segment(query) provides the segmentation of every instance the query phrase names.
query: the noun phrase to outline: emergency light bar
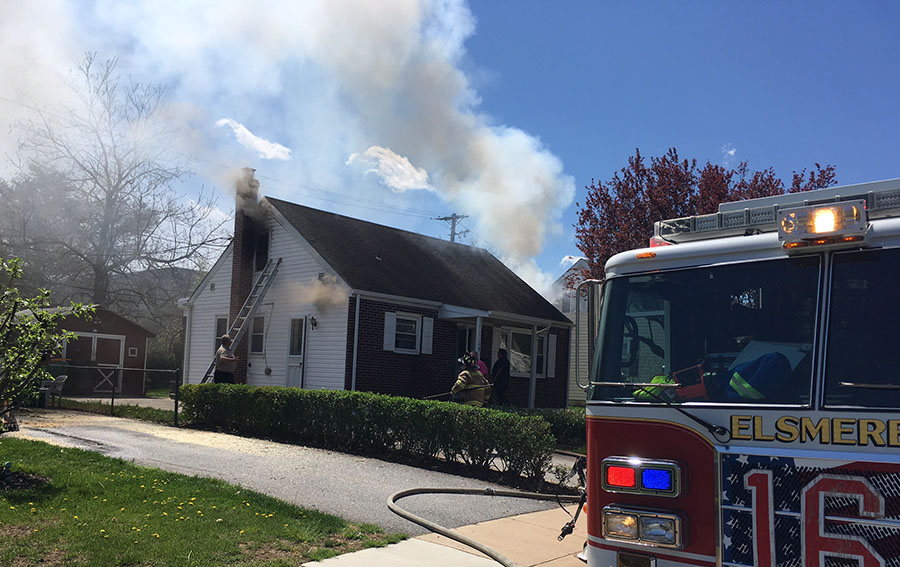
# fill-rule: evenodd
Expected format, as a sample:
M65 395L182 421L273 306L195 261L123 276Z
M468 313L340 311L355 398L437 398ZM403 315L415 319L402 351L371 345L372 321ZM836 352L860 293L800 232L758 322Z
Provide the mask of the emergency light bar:
M680 494L681 478L681 470L679 465L673 461L659 460L648 460L624 457L608 457L601 462L601 486L605 491L615 493L629 493L670 497L676 497Z
M900 180L886 181L825 189L721 204L717 213L657 221L654 225L654 240L675 243L764 232L778 232L784 242L801 242L823 244L862 240L869 220L900 215ZM832 229L827 228L832 215L835 223ZM785 220L793 232L789 234L785 229ZM797 217L785 219L792 210ZM852 213L847 207L857 207ZM821 211L821 218L813 211Z

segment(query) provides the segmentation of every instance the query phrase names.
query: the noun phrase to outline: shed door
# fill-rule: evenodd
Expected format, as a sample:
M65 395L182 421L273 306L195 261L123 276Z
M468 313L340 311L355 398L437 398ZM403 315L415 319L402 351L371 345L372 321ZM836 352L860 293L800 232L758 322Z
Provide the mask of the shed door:
M289 351L287 363L286 382L286 387L303 388L303 367L305 347L305 343L306 317L291 319L290 326L290 338Z
M95 360L98 366L98 380L93 388L94 392L110 392L114 385L118 393L122 391L122 374L121 369L123 360L124 338L97 337L95 345Z

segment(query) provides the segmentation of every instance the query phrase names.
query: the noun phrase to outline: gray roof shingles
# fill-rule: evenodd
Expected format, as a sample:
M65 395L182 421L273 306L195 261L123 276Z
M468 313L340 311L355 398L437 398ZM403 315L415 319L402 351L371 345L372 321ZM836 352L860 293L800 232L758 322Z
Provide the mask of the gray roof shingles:
M491 254L485 250L323 211L273 198L266 198L268 202L308 241L329 265L354 289L423 300L429 300L457 306L489 311L496 311L567 323L565 316Z

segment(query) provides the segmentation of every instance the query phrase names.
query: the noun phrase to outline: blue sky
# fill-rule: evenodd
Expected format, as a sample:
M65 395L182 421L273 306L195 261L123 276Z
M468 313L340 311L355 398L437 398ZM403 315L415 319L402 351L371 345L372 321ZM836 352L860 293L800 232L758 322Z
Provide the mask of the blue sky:
M840 185L900 177L900 4L891 2L602 2L507 2L479 2L472 5L479 27L467 44L471 65L487 71L479 90L484 108L498 120L539 135L549 149L559 156L577 183L576 201L581 201L592 178L608 180L639 147L643 155L658 155L675 146L682 157L727 164L724 148L736 150L732 162L747 160L751 168L773 167L778 175L789 179L792 171L811 167L816 162L836 165ZM566 250L574 254L575 205L564 211L565 236L552 239L538 263L549 270Z
M638 147L645 156L656 156L675 146L683 157L732 166L745 159L753 170L771 166L783 178L816 162L835 165L841 185L900 176L896 153L900 145L900 4L893 2L636 2L464 0L340 0L187 2L183 1L39 0L0 6L0 90L0 156L12 157L21 135L16 122L29 117L29 107L54 108L66 100L61 82L79 53L95 50L101 58L118 57L121 72L136 79L168 85L168 117L183 133L174 143L178 154L193 159L198 176L181 189L190 195L202 185L217 192L224 215L231 211L230 171L240 166L255 166L264 194L442 238L448 237L449 226L432 218L455 212L468 215L466 241L488 248L540 290L565 270L560 259L577 251L574 236L576 209L592 179L608 180ZM2 160L0 174L9 174L9 162Z

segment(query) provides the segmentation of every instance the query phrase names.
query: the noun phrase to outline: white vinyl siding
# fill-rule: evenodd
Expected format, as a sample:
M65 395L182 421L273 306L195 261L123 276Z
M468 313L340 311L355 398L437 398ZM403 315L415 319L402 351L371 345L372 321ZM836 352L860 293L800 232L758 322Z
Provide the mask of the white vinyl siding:
M321 309L314 304L309 290L333 278L305 241L291 228L276 223L272 226L269 255L271 259L282 258L282 263L256 315L266 317L264 354L249 355L248 384L284 386L290 348L292 320L313 315L317 322L315 329L306 326L303 384L306 389L344 389L347 348L349 293L339 282L341 293L335 294L335 301ZM271 369L271 374L264 373L267 367Z
M229 310L232 257L232 246L227 246L220 263L214 269L214 273L203 283L204 287L196 293L190 317L190 328L185 330L191 335L190 350L187 357L188 365L186 378L188 383L199 383L203 374L212 362L217 345L217 319L224 317Z
M248 354L248 384L284 386L291 335L291 320L314 315L317 321L316 329L307 327L305 341L304 386L310 389L344 389L347 349L349 291L341 282L333 302L323 308L317 307L306 291L332 278L327 268L304 240L293 230L276 223L272 225L269 258L282 258L282 263L255 316L266 318L263 336L264 352ZM215 318L228 311L232 268L232 247L228 246L215 274L195 296L191 316L191 340L189 360L189 382L197 383L213 358ZM251 341L249 328L243 340ZM209 290L209 283L215 283L215 290Z

